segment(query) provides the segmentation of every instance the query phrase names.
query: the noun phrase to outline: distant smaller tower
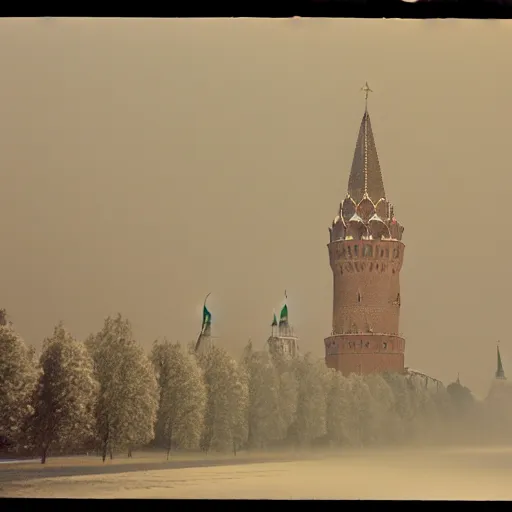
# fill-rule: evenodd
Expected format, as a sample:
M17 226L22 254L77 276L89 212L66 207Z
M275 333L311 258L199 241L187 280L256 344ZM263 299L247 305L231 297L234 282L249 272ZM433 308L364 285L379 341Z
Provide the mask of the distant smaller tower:
M503 367L499 348L499 344L498 343L497 350L497 369L495 374L495 378L499 380L506 380L506 379Z
M287 296L285 291L285 302L281 309L279 323L277 321L276 315L274 314L271 326L271 335L267 341L269 350L273 354L280 354L292 358L296 357L298 354L298 338L295 334L289 322L288 313L288 307L286 302Z
M512 395L512 389L511 385L506 379L501 357L499 346L499 342L498 341L497 350L497 366L494 379L491 384L486 401L494 406L494 411L503 411L503 404L509 402Z

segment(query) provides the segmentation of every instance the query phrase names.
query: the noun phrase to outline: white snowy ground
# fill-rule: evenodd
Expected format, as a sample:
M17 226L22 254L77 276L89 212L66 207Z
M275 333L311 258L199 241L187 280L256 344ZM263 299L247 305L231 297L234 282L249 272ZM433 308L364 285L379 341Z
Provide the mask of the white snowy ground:
M50 459L46 467L35 464L3 465L0 469L0 497L126 498L183 498L334 499L421 499L474 500L512 500L512 448L492 448L468 449L444 449L362 452L295 460L261 462L238 459L242 464L225 459L212 466L204 466L215 462L212 455L210 462L199 460L174 461L172 468L161 462L161 455L139 458L118 460L104 465L91 458L82 461Z

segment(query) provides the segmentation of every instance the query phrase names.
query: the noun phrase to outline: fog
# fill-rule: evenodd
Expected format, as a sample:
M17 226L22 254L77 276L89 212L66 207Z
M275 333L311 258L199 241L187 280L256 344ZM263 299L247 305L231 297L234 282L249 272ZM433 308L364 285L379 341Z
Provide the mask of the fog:
M132 320L138 337L147 347L158 336L189 342L199 330L201 301L208 291L218 341L236 352L250 338L263 345L274 308L287 288L291 317L304 349L323 355L323 338L330 333L332 286L326 246L327 229L346 188L357 131L363 109L360 88L367 79L374 92L368 101L387 192L405 229L406 258L402 274L402 331L407 340L406 364L448 382L459 372L465 384L483 397L494 369L494 342L502 339L505 368L508 352L509 241L500 226L506 217L510 182L506 149L512 73L506 63L512 35L510 21L307 20L143 19L1 19L0 28L1 83L0 166L4 193L0 208L2 243L2 303L27 341L38 346L60 318L81 338L98 329L104 317L119 311Z
M11 469L10 481L6 483L6 471L0 472L0 486L4 497L126 498L259 499L342 499L489 500L512 500L510 481L512 474L510 449L499 447L479 449L472 448L386 451L373 451L310 457L304 460L292 456L283 461L249 461L235 466L226 461L212 460L208 464L192 466L178 462L156 467L151 465L148 457L141 460L136 468L125 465L81 469L84 474L78 475L65 466L48 468L44 472L38 467L28 478L19 479L20 469Z

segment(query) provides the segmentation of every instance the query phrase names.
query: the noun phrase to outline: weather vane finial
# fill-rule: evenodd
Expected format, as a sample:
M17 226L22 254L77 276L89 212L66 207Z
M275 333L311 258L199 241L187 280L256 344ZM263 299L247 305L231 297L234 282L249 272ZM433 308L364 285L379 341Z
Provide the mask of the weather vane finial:
M361 89L361 91L364 91L365 95L365 111L367 108L367 104L368 96L369 92L373 92L370 88L368 84L368 82L366 82L364 86Z

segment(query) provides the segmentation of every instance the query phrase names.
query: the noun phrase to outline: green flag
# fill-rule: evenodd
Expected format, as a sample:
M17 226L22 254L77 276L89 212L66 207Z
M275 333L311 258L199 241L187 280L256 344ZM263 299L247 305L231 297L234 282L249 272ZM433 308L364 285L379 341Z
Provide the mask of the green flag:
M281 310L280 317L280 323L287 322L288 322L288 309L286 303Z
M206 307L205 305L203 308L203 316L202 331L203 333L207 327L208 329L211 325L211 318L212 320L211 314Z
M277 322L276 314L274 312L273 317L273 321L271 325L272 327L277 326L278 323Z

